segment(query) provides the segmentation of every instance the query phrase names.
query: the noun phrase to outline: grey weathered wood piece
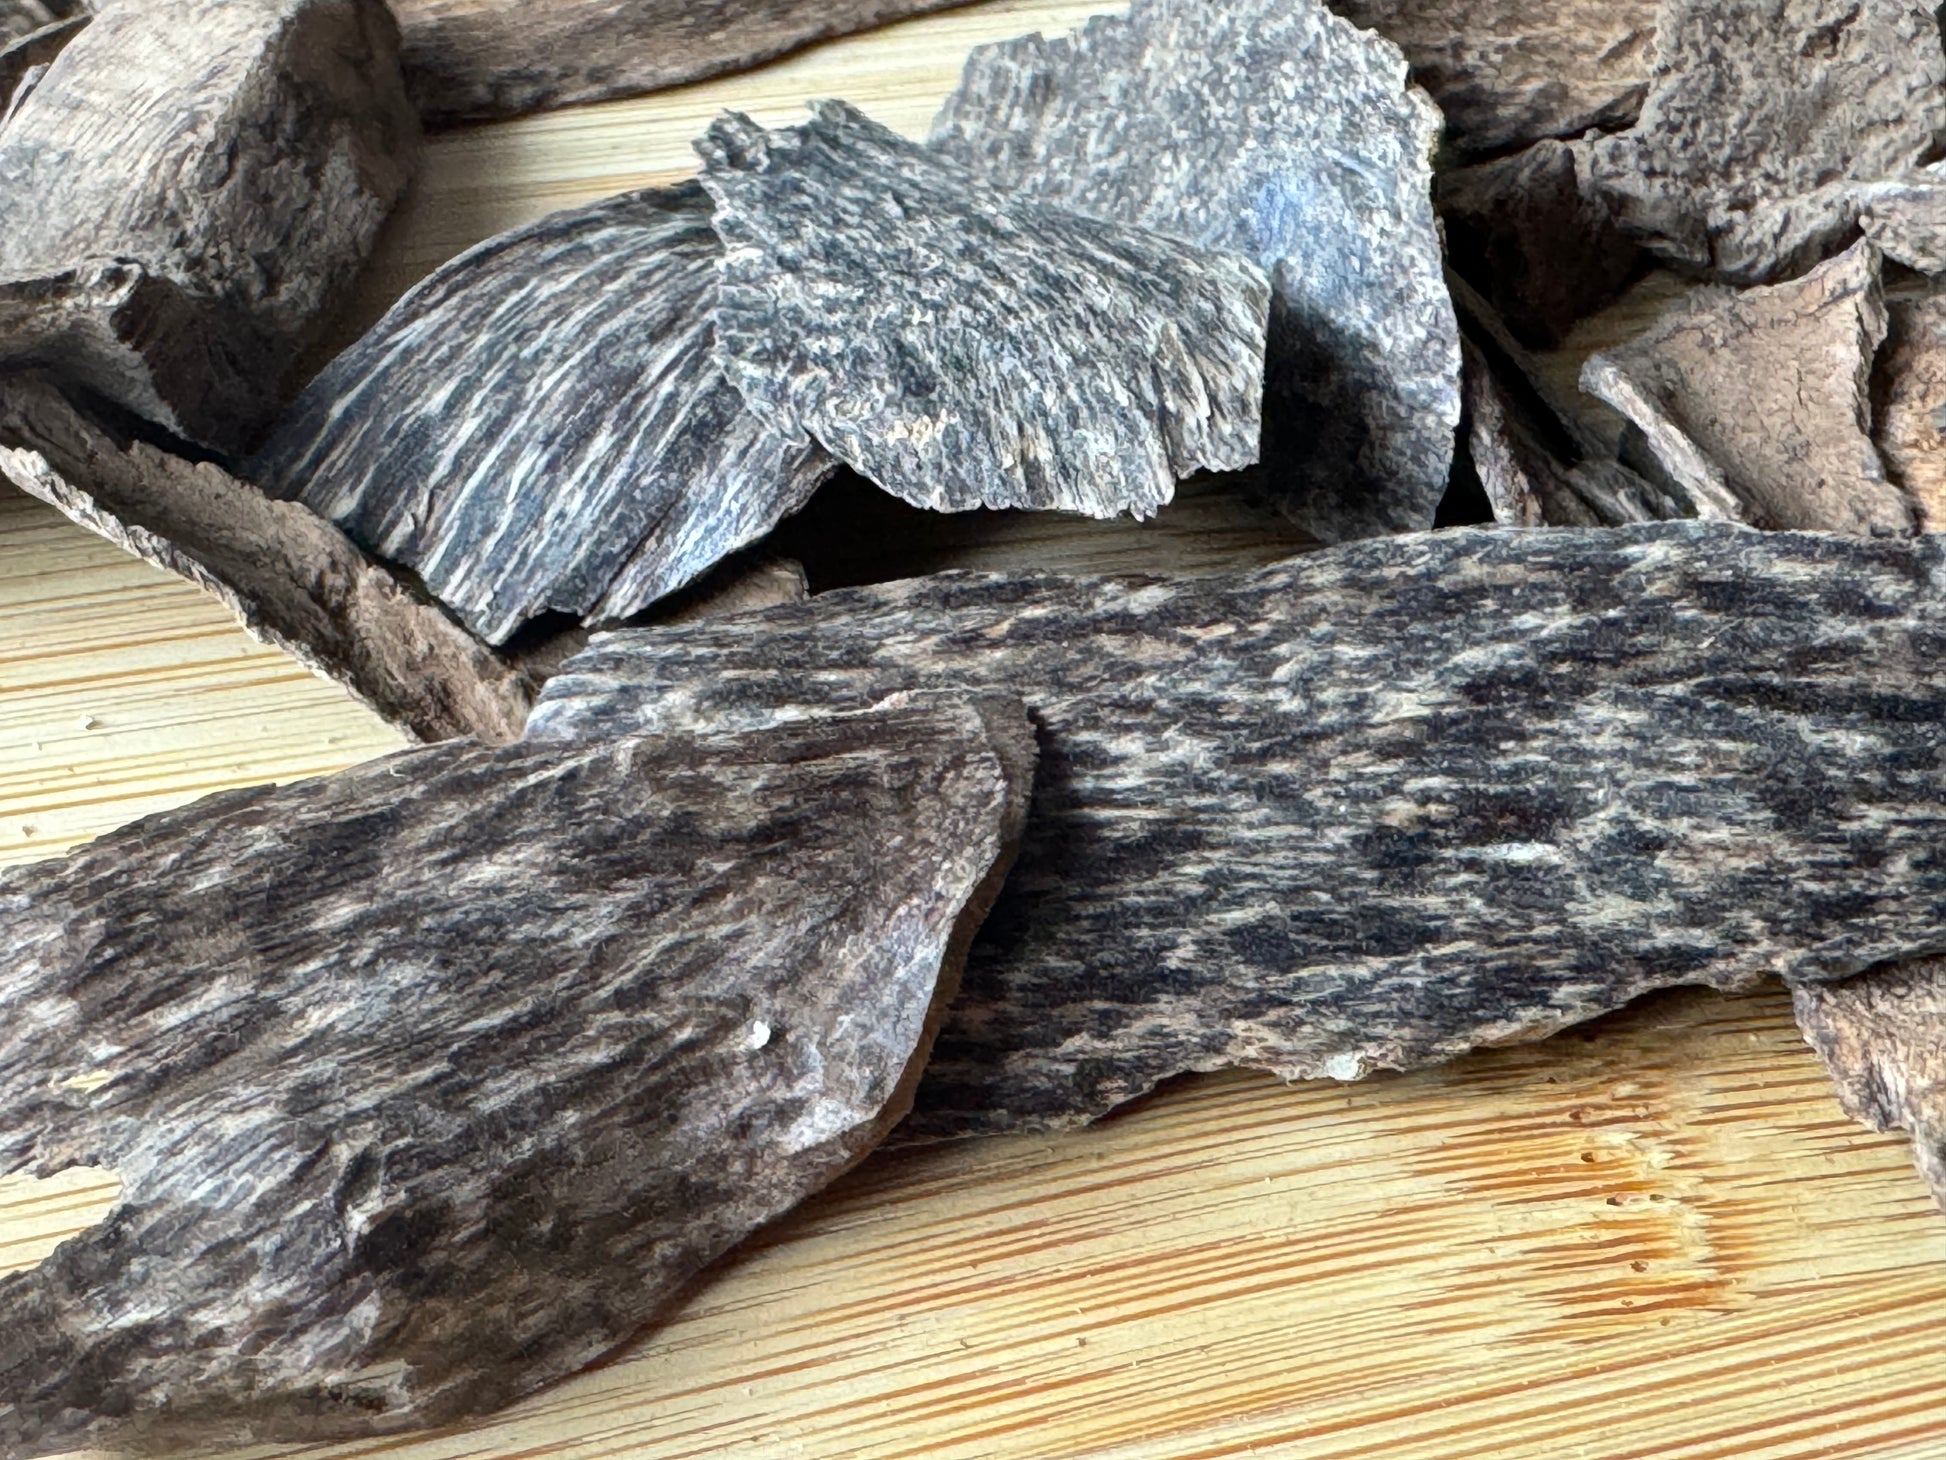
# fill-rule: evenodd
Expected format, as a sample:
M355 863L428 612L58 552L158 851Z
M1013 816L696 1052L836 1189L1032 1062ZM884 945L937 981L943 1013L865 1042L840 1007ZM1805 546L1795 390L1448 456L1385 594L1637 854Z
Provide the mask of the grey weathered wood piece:
M625 618L692 581L805 502L834 465L812 442L765 427L712 361L721 252L707 195L694 183L621 195L551 216L477 245L419 284L307 386L246 469L271 494L301 500L374 553L408 566L483 639L501 643L529 619L551 610L595 622Z
M1497 154L1548 137L1576 137L1592 128L1625 125L1634 121L1648 87L1654 53L1658 0L1328 0L1333 10L1363 27L1376 30L1402 47L1417 82L1433 96L1446 116L1448 141L1464 151Z
M282 376L350 286L406 180L418 130L398 73L396 25L380 0L183 0L108 6L63 48L0 129L0 359L44 362L183 437L226 451L241 448L274 410Z
M1946 532L1946 287L1935 284L1918 290L1902 290L1887 296L1887 336L1874 364L1874 441L1888 476L1910 499L1919 531Z
M1888 959L1946 953L1946 677L1946 539L1875 540L1683 522L1614 530L1463 530L1350 544L1228 580L1076 579L955 574L842 592L720 624L604 635L545 686L528 734L550 740L781 723L922 691L994 687L1021 695L1041 730L1041 763L1030 824L1016 870L980 937L918 1101L916 1130L948 1134L1087 1119L1177 1073L1243 1064L1296 1079L1419 1065L1480 1045L1541 1036L1665 984L1743 985L1765 975L1841 978Z
M1149 517L1192 472L1243 468L1258 459L1270 283L1249 258L1017 196L873 122L844 103L820 101L802 126L770 131L737 114L718 120L698 143L724 254L716 317L716 357L753 412L778 432L806 435L877 485L911 503L936 509L1029 508Z
M1666 259L1738 282L1759 282L1801 270L1844 241L1857 221L1864 188L1933 160L1946 136L1946 56L1934 5L1918 0L1664 0L1658 23L1653 80L1638 120L1630 130L1581 143L1591 186L1614 202L1621 221Z
M1274 295L1267 366L1264 458L1289 515L1323 542L1429 527L1447 485L1460 409L1458 336L1430 199L1430 156L1441 128L1437 108L1407 80L1404 58L1392 43L1330 14L1315 0L1135 0L1127 16L1098 16L1070 37L1048 40L1036 35L977 49L934 125L934 145L1008 189L1253 256L1271 273Z
M228 607L247 631L336 682L400 729L423 741L469 734L491 742L517 739L533 694L529 679L432 605L420 601L384 567L370 560L334 526L297 504L271 501L211 463L186 461L88 417L42 378L0 377L0 474L119 547L195 584Z
M1807 1039L1823 1061L1836 1086L1840 1103L1850 1116L1877 1131L1903 1127L1910 1134L1915 1161L1942 1207L1946 1209L1946 960L1930 959L1874 971L1836 983L1800 985L1794 989L1795 1015Z
M1583 388L1620 410L1638 427L1667 476L1687 497L1692 515L1720 517L1772 528L1879 533L1911 532L1915 522L1912 500L1887 478L1871 437L1870 371L1887 326L1875 250L1863 241L1796 280L1746 289L1712 285L1692 292L1632 342L1590 357L1583 368Z
M1019 705L955 703L736 735L489 749L461 741L381 759L328 779L223 794L131 825L62 860L0 874L0 1172L99 1164L120 1172L122 1193L108 1216L33 1269L0 1277L0 1445L12 1456L83 1446L311 1440L451 1421L500 1405L590 1362L627 1340L710 1261L849 1167L897 1121L1023 813L1034 747Z
M1929 275L1946 274L1946 165L1935 163L1902 176L1890 178L1861 190L1860 230L1884 255L1918 272Z
M403 32L403 54L410 93L429 124L438 125L592 102L654 90L749 67L811 43L964 3L968 0L548 0L391 0Z

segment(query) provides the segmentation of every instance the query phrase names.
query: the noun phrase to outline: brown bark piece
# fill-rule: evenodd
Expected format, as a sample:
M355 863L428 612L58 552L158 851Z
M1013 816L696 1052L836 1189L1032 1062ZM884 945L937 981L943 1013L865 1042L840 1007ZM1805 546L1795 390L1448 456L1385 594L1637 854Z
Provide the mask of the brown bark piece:
M1811 265L1855 226L1863 186L1905 173L1932 159L1946 134L1946 62L1935 5L1928 0L1664 0L1658 23L1653 83L1637 123L1625 133L1583 142L1592 186L1614 202L1621 222L1664 258L1738 282L1758 282Z
M1888 334L1877 364L1880 414L1875 440L1890 478L1904 489L1914 506L1919 531L1946 532L1946 293L1935 291L1919 295L1900 295L1887 300Z
M1635 120L1648 86L1655 45L1658 0L1330 0L1331 8L1362 27L1376 30L1402 48L1416 79L1442 107L1451 143L1470 152L1496 152L1547 137L1574 137L1592 128L1624 125Z
M112 1213L35 1269L0 1278L0 1447L9 1457L75 1447L326 1439L458 1419L500 1405L597 1359L629 1338L707 1264L841 1173L875 1145L904 1112L968 942L999 882L1024 816L1035 747L1019 703L958 701L729 737L663 737L570 748L451 743L386 758L327 779L220 795L137 823L63 859L0 875L0 1003L30 1015L0 1021L0 1173L107 1164L124 1182Z
M181 436L223 450L239 449L273 411L280 378L351 283L405 182L416 129L397 69L395 24L379 0L183 0L110 5L66 45L0 127L0 192L10 203L0 235L0 359L43 362Z
M338 683L397 727L423 741L468 735L495 742L517 738L532 692L525 677L433 606L416 600L386 569L366 558L339 530L298 504L271 501L210 463L191 463L147 444L122 438L78 412L46 381L17 376L0 383L0 473L79 523L148 562L187 579L225 604L248 632Z
M964 4L968 0L547 0L391 0L403 33L403 53L410 93L429 125L443 125L638 94L753 66L811 43L880 26L907 16Z
M1795 281L1741 290L1712 285L1687 297L1629 345L1589 357L1582 375L1583 387L1621 411L1642 431L1656 459L1687 498L1692 515L1745 521L1761 527L1873 534L1909 532L1914 524L1912 503L1885 475L1869 434L1871 363L1887 326L1874 249L1862 242Z
M1799 985L1793 990L1797 1022L1836 1084L1839 1101L1848 1115L1874 1130L1902 1128L1909 1132L1916 1164L1946 1209L1946 960L1931 959L1871 972L1838 983Z

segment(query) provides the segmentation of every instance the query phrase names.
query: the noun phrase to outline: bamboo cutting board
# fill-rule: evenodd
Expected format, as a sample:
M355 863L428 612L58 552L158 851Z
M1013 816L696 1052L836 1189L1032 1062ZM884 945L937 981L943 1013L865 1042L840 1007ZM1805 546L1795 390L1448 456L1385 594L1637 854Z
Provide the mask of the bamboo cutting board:
M1939 1460L1946 1455L1946 1227L1895 1136L1870 1136L1844 1119L1777 994L1666 997L1536 1047L1485 1054L1415 1076L1292 1088L1246 1074L1185 1081L1086 1132L883 1154L718 1267L660 1328L604 1366L476 1428L303 1451L333 1460L594 1460L598 1457L881 1457L1186 1460L1248 1455L1383 1460ZM276 653L251 644L211 602L0 488L0 862L44 857L137 815L230 786L318 774L394 748L393 732ZM724 106L787 123L806 97L840 94L905 132L923 132L970 44L1032 28L1064 29L1092 7L1083 0L1002 0L832 45L743 78L435 138L415 198L386 238L352 334L413 279L477 239L555 208L690 171L687 142ZM1260 562L1298 544L1236 504L1192 494L1150 527L1074 527L1051 518L931 521L877 507L874 531L924 534L925 564L1197 569L1232 557ZM0 1179L0 1270L24 1267L101 1217L116 1188L101 1172L71 1172L47 1182Z

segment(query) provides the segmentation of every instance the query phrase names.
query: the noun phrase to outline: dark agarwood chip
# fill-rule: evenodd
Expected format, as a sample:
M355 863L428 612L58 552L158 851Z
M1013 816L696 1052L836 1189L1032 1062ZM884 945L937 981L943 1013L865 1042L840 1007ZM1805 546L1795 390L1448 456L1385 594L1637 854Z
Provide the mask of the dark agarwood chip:
M1024 699L1041 730L1040 773L1020 861L980 938L919 1098L915 1128L934 1134L1065 1123L1097 1115L1174 1074L1241 1064L1297 1078L1423 1065L1480 1045L1536 1038L1665 984L1743 985L1776 972L1811 980L1849 976L1884 960L1946 953L1946 773L1938 727L1946 721L1946 539L1781 534L1690 521L1611 530L1461 530L1351 544L1231 579L1075 579L955 574L824 595L750 619L602 636L545 687L528 734L545 740L754 726L883 703L915 690L1003 689Z
M1793 990L1797 1022L1834 1081L1840 1103L1848 1115L1875 1130L1902 1128L1910 1133L1916 1165L1946 1209L1946 960L1927 959L1833 983L1798 985Z
M1934 4L1912 0L1665 0L1657 33L1654 79L1637 124L1626 132L1583 142L1592 185L1614 203L1620 220L1663 258L1737 282L1760 282L1813 264L1855 227L1864 187L1930 161L1946 131L1946 57Z
M1918 529L1927 532L1946 532L1946 295L1936 286L1924 294L1897 294L1887 300L1888 334L1875 366L1879 412L1875 441L1890 478L1903 489L1914 506Z
M550 610L597 622L626 618L685 585L801 507L835 464L804 436L771 431L750 412L711 358L721 252L707 195L693 183L623 195L547 218L474 247L417 286L308 386L247 469L271 494L301 500L377 555L407 565L481 637L499 644L527 620Z
M1873 358L1887 327L1876 252L1864 241L1795 281L1740 290L1712 285L1687 296L1632 342L1588 358L1581 377L1584 388L1621 411L1640 429L1659 464L1688 498L1693 515L1744 521L1767 528L1828 530L1863 534L1909 532L1915 524L1912 503L1886 476L1871 438L1870 378Z
M0 236L0 359L44 363L186 439L227 452L241 449L274 412L281 377L346 293L406 180L417 131L398 70L396 25L380 0L182 0L109 5L63 48L0 127L0 190L16 203Z
M963 702L723 737L499 748L454 743L382 759L329 779L225 794L134 824L61 861L1 873L0 1173L99 1164L120 1172L123 1192L108 1218L32 1270L0 1277L0 1445L10 1457L86 1445L317 1440L455 1420L500 1405L603 1356L647 1323L705 1265L869 1152L904 1110L972 930L999 883L1032 776L1033 735L1017 704Z
M1258 459L1269 282L1249 259L1014 196L837 102L815 102L810 123L768 132L740 115L721 118L698 144L725 251L716 332L718 359L753 411L782 433L805 433L877 485L912 504L942 510L1033 508L1147 517L1172 497L1176 481L1199 470L1241 469Z
M1465 152L1505 152L1547 137L1575 137L1589 130L1633 123L1649 84L1659 0L1329 0L1332 9L1360 26L1380 32L1402 48L1417 81L1433 96L1446 116L1448 141Z
M1404 59L1391 43L1329 14L1317 0L1135 0L1127 16L1098 16L1071 37L1049 41L1036 35L977 49L934 126L934 144L999 187L1255 257L1272 276L1274 292L1266 378L1264 459L1285 511L1309 534L1325 542L1429 527L1447 487L1460 411L1459 342L1430 195L1430 156L1440 131L1437 108L1406 80Z
M910 15L952 7L968 0L680 0L399 0L391 0L401 26L408 90L430 126L620 98L750 67L811 43L876 27Z
M416 600L385 568L367 559L339 530L298 504L275 502L209 463L193 463L125 436L81 413L45 380L19 375L0 381L0 475L127 551L200 587L228 607L247 631L341 685L401 730L423 741L468 735L492 742L517 739L533 693L525 677L432 605Z

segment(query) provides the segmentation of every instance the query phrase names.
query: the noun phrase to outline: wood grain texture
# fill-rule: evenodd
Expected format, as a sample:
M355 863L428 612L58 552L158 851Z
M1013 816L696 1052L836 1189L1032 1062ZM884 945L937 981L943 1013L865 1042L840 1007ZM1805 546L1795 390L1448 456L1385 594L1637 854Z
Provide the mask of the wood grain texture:
M1668 999L1541 1045L1347 1089L1233 1076L1193 1079L1090 1131L880 1156L710 1278L657 1339L474 1430L309 1451L306 1460L699 1460L932 1460L1189 1460L1257 1454L1295 1460L1936 1460L1946 1447L1938 1336L1946 1326L1946 1235L1900 1136L1865 1134L1844 1117L1780 994ZM0 861L38 855L203 790L316 773L396 747L397 737L336 689L241 635L218 606L0 487ZM1004 0L877 32L716 84L434 137L417 197L397 219L363 299L366 323L437 261L545 211L692 172L688 143L726 105L774 125L794 123L810 96L845 95L908 134L922 135L972 45L1040 26L1060 34L1094 6L1086 0ZM816 586L870 580L873 542L897 532L921 567L1209 570L1223 554L1278 556L1275 522L1192 483L1152 524L1073 524L1052 514L937 516L886 503L863 539L833 531L803 554ZM81 1171L55 1183L0 1182L0 1264L24 1266L105 1213L113 1182ZM1543 363L1570 397L1581 357L1638 331L1671 297L1660 276Z

